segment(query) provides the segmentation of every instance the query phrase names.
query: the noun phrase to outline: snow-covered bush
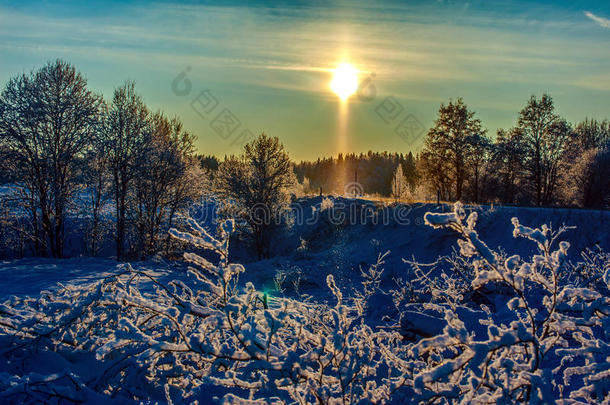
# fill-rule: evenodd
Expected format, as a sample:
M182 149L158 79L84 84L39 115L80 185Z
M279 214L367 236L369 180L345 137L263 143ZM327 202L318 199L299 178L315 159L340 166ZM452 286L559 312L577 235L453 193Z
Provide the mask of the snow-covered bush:
M606 272L610 267L610 253L604 252L598 245L594 249L589 248L581 253L582 260L574 264L570 264L567 274L563 277L565 281L579 287L584 287L597 290L603 294L608 294L608 287L604 280L604 276Z
M417 372L413 382L415 390L422 400L446 402L518 402L551 403L559 399L584 402L606 402L610 400L610 316L610 299L594 290L561 284L562 275L567 269L566 255L569 243L561 242L554 246L563 229L553 233L546 225L535 229L520 224L517 218L513 218L513 236L530 239L537 246L537 253L527 259L514 254L506 258L490 249L479 237L475 229L478 213L472 212L467 219L462 204L457 203L451 213L427 213L425 222L433 227L454 229L462 237L458 241L461 256L469 259L474 273L471 286L475 291L491 284L498 284L508 289L509 293L505 305L498 304L494 312L487 311L487 318L480 321L486 330L478 331L467 316L460 316L450 305L445 312L446 327L441 335L421 340L412 349L413 356L426 358L426 366ZM605 269L604 282L610 284L610 270Z
M403 260L408 266L406 277L395 278L398 288L392 291L397 302L403 304L422 302L449 305L454 311L468 298L472 298L473 292L471 284L474 278L474 270L468 259L462 256L455 250L448 256L438 258L434 263L421 264L415 260ZM438 270L444 266L448 266L452 269L450 273Z
M189 231L170 230L172 236L197 248L213 252L219 258L215 264L196 253L185 253L184 258L190 263L188 283L176 280L165 284L126 265L124 273L97 283L84 291L66 287L57 295L45 294L38 300L15 300L2 306L2 330L14 338L9 344L17 350L27 341L50 350L56 346L69 346L72 350L94 351L98 362L104 364L94 382L87 389L112 395L123 395L138 400L147 400L162 395L188 401L205 397L208 385L226 387L225 402L235 402L239 398L250 399L263 398L302 403L353 402L365 398L375 401L389 398L394 385L381 383L380 376L386 375L390 382L399 377L389 376L384 353L399 342L401 336L394 332L374 331L362 321L364 303L359 299L345 299L330 274L326 279L334 304L309 303L286 299L271 300L248 282L243 289L238 287L238 278L244 266L228 262L228 238L234 230L234 221L226 221L220 226L218 238L213 237L195 221L189 220ZM1 388L12 401L31 397L32 387L14 390L31 380L16 377L6 378ZM61 395L48 386L43 395L79 399L81 388L67 378ZM52 378L45 383L56 387L58 379ZM146 281L154 287L148 292L143 287Z
M434 275L427 266L413 265L414 276L406 289L386 293L381 291L384 254L367 270L361 269L362 291L345 297L331 274L326 278L330 303L272 297L238 281L245 268L228 260L229 238L235 227L233 220L222 222L215 237L191 218L186 218L183 230L171 229L172 237L191 248L184 255L189 275L167 281L124 264L121 273L83 288L67 286L54 293L43 293L40 298L14 298L0 305L0 339L6 361L0 374L0 400L7 402L87 402L110 396L138 401L209 402L214 397L225 403L457 403L486 402L578 403L610 401L610 300L605 292L572 283L563 273L572 268L566 261L567 243L560 242L554 247L561 232L553 232L546 226L534 230L513 219L514 236L526 238L535 243L536 253L527 258L494 251L483 242L476 231L476 211L466 218L462 205L456 204L452 213L426 214L425 221L436 228L451 228L459 233L459 252L447 258L455 275ZM80 374L71 369L71 361L58 361L53 374L43 367L24 370L20 365L36 353L47 353L46 359L88 359L89 371ZM419 322L427 337L415 342L404 340L402 326ZM587 265L605 268L600 282L610 286L610 273L606 256L597 257ZM380 314L378 304L389 298L401 313L396 319ZM489 306L473 298L488 295ZM419 301L419 313L411 303Z
M274 278L274 286L277 291L283 294L289 291L294 293L298 297L300 294L300 285L303 277L303 273L301 269L297 266L289 266L281 266L276 272Z
M334 202L331 198L327 197L326 197L321 201L320 206L320 210L323 211L334 208Z

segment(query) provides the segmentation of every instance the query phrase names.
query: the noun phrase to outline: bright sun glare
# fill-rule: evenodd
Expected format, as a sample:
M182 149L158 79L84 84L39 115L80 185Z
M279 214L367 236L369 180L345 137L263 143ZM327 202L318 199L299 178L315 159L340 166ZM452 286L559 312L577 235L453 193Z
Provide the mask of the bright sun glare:
M351 65L347 63L341 63L334 71L333 79L330 83L331 90L339 96L342 100L346 100L351 95L355 93L358 87L358 81L357 70Z

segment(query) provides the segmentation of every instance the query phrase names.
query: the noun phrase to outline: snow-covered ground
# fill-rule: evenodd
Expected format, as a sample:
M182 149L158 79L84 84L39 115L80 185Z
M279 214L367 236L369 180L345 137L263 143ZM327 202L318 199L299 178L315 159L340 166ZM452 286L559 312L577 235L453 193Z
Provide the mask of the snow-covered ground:
M0 300L4 301L12 295L28 296L35 296L44 290L54 290L58 288L58 284L69 284L78 285L87 284L118 272L116 260L104 259L82 258L60 260L41 258L26 258L28 259L0 261Z
M122 268L117 264L116 260L99 258L75 258L63 259L41 258L24 258L26 259L0 261L0 302L5 300L12 296L38 296L41 291L55 291L63 286L85 286L121 272ZM183 266L175 265L160 261L149 261L130 264L136 269L145 270L158 277L180 277L184 272Z
M300 362L304 370L317 367L315 346L342 353L343 359L359 359L320 370L320 387L295 385L294 389L267 386L256 388L257 397L299 398L309 402L318 395L341 396L337 376L356 372L351 399L368 397L371 401L389 397L398 402L411 398L425 398L435 385L439 390L462 389L480 376L476 368L457 383L460 369L453 370L455 362L471 359L469 346L479 348L475 360L496 359L486 365L492 372L516 366L514 373L533 387L539 387L539 374L528 374L518 368L524 354L511 348L510 339L532 339L518 322L527 325L527 317L519 314L520 305L530 305L543 313L551 301L539 299L553 287L533 277L543 290L530 289L522 304L507 303L512 294L494 285L494 279L521 267L518 277L527 277L526 266L544 262L532 241L539 234L510 222L514 216L526 227L539 228L542 224L573 226L559 239L569 242L547 258L549 269L563 269L562 260L578 262L586 249L610 250L610 212L570 209L549 209L506 207L465 207L465 215L477 212L476 234L463 227L468 239L461 251L465 254L476 247L485 256L487 249L512 258L494 265L499 269L479 274L473 283L491 284L487 299L477 292L463 297L469 282L450 280L427 289L418 299L409 303L406 289L415 270L403 258L429 264L457 249L458 234L449 228L452 222L466 220L453 217L452 207L429 204L387 205L361 199L318 197L299 200L299 211L305 215L273 237L273 258L255 262L239 242L230 250L232 261L244 262L245 270L225 264L212 265L197 256L190 256L191 266L211 269L221 275L196 287L201 280L188 273L186 264L157 259L125 265L106 258L75 258L58 260L39 258L0 261L0 321L2 349L0 400L20 400L105 402L111 394L119 403L142 398L163 402L182 397L206 402L217 396L230 403L248 392L242 388L259 382L247 367L234 364L235 374L222 371L227 358L253 356L258 368L279 367L283 373L300 373L290 361ZM597 292L566 289L566 305L578 298L595 307L587 321L596 324L590 335L601 339L590 359L596 366L586 371L593 376L605 367L603 349L610 322L593 320L605 314L608 299L606 286ZM190 358L172 354L153 361L155 351L168 354L175 350L209 357L210 350L222 360L218 370L202 364L206 371L191 370ZM278 331L282 338L260 354L246 342L266 336L271 343L274 321L307 331L295 339L296 329ZM167 389L156 362L175 362L176 373L195 373ZM221 251L225 243L202 234L198 245ZM425 213L441 214L436 219L444 228L438 230L424 224ZM546 358L543 373L557 366L561 349ZM235 322L241 333L227 326L226 308L236 308ZM228 287L240 275L236 290L223 300L216 289ZM193 316L177 335L173 319L183 319L185 310ZM549 324L550 331L570 328L571 317ZM34 350L18 344L40 333ZM159 316L172 320L147 329L146 323ZM13 326L20 324L30 332L15 340ZM575 387L605 390L603 386L579 382ZM542 391L531 394L547 400L557 396ZM392 337L392 327L401 332L404 344ZM429 277L451 267L443 261ZM436 348L453 346L455 358ZM361 374L363 364L370 364L376 372ZM394 397L384 390L383 381L398 392ZM560 316L553 309L544 324ZM388 251L380 267L375 267L378 257ZM423 353L427 363L418 364L418 353ZM598 398L588 391L577 398ZM496 338L510 348L495 347ZM127 371L115 375L118 363ZM58 338L53 333L69 324ZM299 357L289 361L290 349ZM559 374L546 376L557 383ZM180 392L180 384L194 391ZM575 341L566 338L565 348ZM209 216L201 222L211 225ZM220 388L237 384L241 388ZM389 352L377 353L380 346Z
M299 292L312 295L326 294L325 276L332 273L345 288L360 284L360 269L375 263L379 254L389 251L384 264L384 279L390 283L393 277L403 277L408 267L402 259L415 259L421 262L431 262L441 256L450 254L455 247L456 233L446 230L435 230L424 224L423 217L426 212L444 212L450 210L452 206L431 204L380 206L368 200L337 197L315 197L298 200L304 218L274 238L272 246L274 258L255 262L244 246L235 250L231 260L244 263L248 271L242 276L244 281L251 281L261 290L273 291L276 286L275 275L287 274L284 286L287 293L294 290L292 279L299 277ZM511 217L518 217L522 223L536 227L547 224L557 227L564 225L577 227L568 231L562 239L571 243L570 260L580 260L580 251L598 246L605 251L610 251L610 212L593 210L490 206L466 206L467 210L479 211L478 232L491 248L502 248L513 253L526 254L532 250L527 241L512 237ZM30 258L0 261L0 300L12 295L36 295L41 291L55 288L59 284L80 284L95 281L117 272L117 262L113 259L80 257L58 260L47 258ZM135 267L156 271L167 271L176 266L164 261L134 262ZM201 218L211 232L214 228L213 214L209 213ZM328 220L330 214L345 220L347 225L335 225ZM320 209L324 198L333 201L331 208ZM378 213L374 224L371 212ZM340 206L345 212L345 216L339 216ZM316 207L317 213L312 215L312 207ZM354 204L358 209L350 212ZM367 211L366 206L375 211Z
M385 259L385 280L391 283L392 277L403 277L407 268L403 259L415 259L421 262L433 262L440 256L451 254L456 245L456 233L449 230L436 230L424 224L423 216L427 212L448 212L453 208L449 205L423 204L383 206L367 200L332 197L333 207L320 212L322 201L328 197L316 197L299 201L306 218L274 239L272 248L277 255L269 260L250 262L250 257L237 257L238 261L247 263L247 275L259 286L270 287L274 269L290 273L302 272L302 292L313 293L319 287L325 289L324 279L327 274L334 274L340 283L359 283L360 268L365 268L374 263L380 253L391 252ZM477 211L479 215L477 228L482 238L494 249L500 248L513 253L525 255L532 252L531 243L512 236L511 218L518 217L522 223L535 227L547 224L556 229L563 225L576 227L567 231L561 238L571 244L569 255L571 260L578 261L582 251L598 246L605 251L610 251L610 211L603 211L560 208L538 208L503 206L466 206L466 211ZM346 220L348 225L333 225L328 219L329 215ZM312 207L317 207L317 220L306 223L315 216L311 212ZM341 217L337 207L344 207L345 217ZM376 224L372 218L371 212L377 213Z

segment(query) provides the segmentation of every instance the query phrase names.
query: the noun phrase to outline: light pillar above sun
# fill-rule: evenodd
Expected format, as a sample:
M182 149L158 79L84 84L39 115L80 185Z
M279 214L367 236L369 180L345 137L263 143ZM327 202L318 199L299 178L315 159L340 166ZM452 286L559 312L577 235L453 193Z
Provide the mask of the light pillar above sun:
M337 134L335 152L338 153L348 153L348 100L351 95L355 94L358 89L358 73L357 69L347 62L341 62L333 71L333 76L330 84L330 88L340 99L339 105ZM347 187L348 181L346 172L336 173L342 183Z

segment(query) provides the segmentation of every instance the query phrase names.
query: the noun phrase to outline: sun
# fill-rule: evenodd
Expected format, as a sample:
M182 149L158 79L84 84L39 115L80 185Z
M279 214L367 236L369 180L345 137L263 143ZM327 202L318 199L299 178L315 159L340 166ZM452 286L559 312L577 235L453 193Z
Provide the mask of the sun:
M334 70L334 74L330 86L331 90L340 97L341 100L345 101L350 96L356 92L358 87L358 79L357 70L353 66L348 63L342 63Z

